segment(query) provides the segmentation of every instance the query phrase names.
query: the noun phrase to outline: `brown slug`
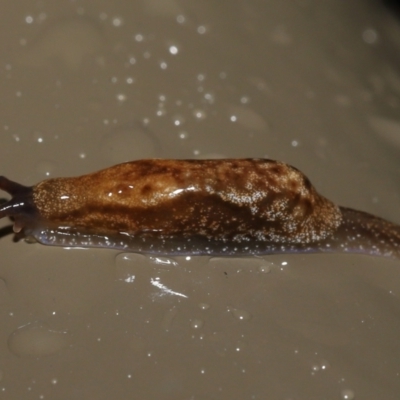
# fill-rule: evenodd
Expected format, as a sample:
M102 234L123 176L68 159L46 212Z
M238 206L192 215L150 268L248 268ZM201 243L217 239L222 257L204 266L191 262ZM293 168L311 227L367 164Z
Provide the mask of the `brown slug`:
M14 218L14 232L22 232L43 244L70 247L103 247L135 252L170 255L259 255L290 252L354 252L399 258L400 227L370 214L338 206L317 193L305 175L295 168L281 162L264 159L182 160L149 159L124 163L90 174L78 177L48 179L28 188L0 176L0 189L11 194L12 198L0 206L0 218L8 216Z

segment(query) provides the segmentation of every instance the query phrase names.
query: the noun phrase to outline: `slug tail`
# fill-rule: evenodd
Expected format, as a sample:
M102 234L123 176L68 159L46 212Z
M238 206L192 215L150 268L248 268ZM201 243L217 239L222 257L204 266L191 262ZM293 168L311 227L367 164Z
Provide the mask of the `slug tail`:
M343 217L343 223L339 228L337 234L341 246L344 251L361 253L379 256L383 256L397 259L400 258L400 226L383 219L364 212L344 207L340 207Z

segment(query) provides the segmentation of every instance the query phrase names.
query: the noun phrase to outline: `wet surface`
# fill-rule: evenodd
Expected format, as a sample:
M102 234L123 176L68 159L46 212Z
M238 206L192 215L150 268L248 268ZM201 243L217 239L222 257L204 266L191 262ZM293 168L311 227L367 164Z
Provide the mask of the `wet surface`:
M2 145L0 149L2 175L29 186L47 177L80 175L124 161L150 157L176 158L267 157L288 162L303 171L323 195L340 204L369 212L399 223L399 115L400 76L398 72L399 23L376 2L345 3L308 1L276 2L246 1L191 3L180 1L49 2L5 1L0 19L0 80ZM156 399L397 399L400 391L399 333L400 295L399 261L355 255L285 255L260 258L152 257L106 250L67 249L16 242L10 233L1 236L0 291L0 399L125 399L129 397Z

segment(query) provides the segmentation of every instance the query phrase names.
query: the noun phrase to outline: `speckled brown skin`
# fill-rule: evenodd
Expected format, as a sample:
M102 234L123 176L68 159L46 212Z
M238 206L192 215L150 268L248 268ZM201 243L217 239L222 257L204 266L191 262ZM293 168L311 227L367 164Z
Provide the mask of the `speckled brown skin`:
M75 178L59 178L44 181L33 187L33 200L42 218L57 224L67 225L99 232L126 232L130 233L151 232L155 235L181 234L187 236L196 234L212 238L248 237L285 243L308 243L328 237L340 224L341 216L337 207L317 193L303 174L293 167L275 161L256 159L236 160L142 160L122 164L94 173Z
M155 254L181 254L237 255L291 252L354 252L400 258L400 226L363 212L337 206L317 193L307 178L295 168L281 162L263 159L187 160L155 160L135 161L118 165L90 174L73 178L60 178L45 180L32 187L25 187L0 176L0 189L12 194L12 199L0 206L0 218L10 216L14 218L14 230L32 236L41 243L65 246L106 247Z

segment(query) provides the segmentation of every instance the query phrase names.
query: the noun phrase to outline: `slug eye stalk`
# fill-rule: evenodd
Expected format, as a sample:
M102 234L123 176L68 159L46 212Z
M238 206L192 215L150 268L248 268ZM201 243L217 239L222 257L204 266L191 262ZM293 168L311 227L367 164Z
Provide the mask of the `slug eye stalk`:
M25 186L10 180L3 176L0 176L0 190L4 191L12 196L11 199L0 204L0 218L9 217L18 217L17 219L31 218L36 212L33 200L32 191L32 187ZM14 231L19 232L22 228L21 224L16 223L14 226Z

